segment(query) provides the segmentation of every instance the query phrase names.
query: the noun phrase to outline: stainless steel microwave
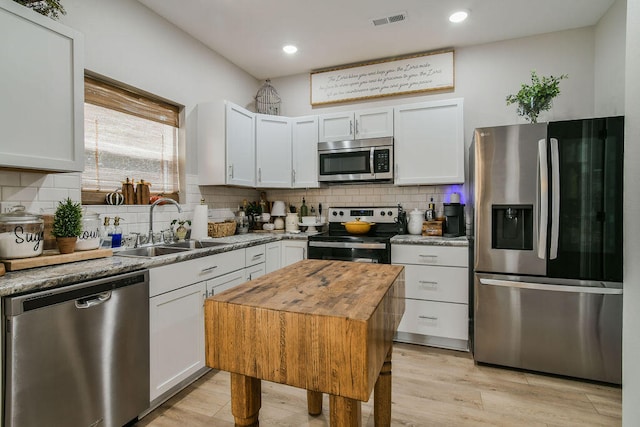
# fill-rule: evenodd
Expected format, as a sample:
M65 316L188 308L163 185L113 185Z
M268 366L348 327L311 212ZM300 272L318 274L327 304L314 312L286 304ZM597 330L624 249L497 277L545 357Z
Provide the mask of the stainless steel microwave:
M318 150L319 158L318 179L322 182L341 182L393 180L393 137L318 143Z

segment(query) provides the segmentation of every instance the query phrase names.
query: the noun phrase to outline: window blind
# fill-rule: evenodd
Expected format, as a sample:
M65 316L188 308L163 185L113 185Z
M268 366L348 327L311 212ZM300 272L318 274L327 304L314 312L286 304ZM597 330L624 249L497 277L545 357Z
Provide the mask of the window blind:
M151 184L151 191L155 193L177 193L179 188L178 175L178 139L179 111L178 107L157 99L89 77L85 77L85 168L82 178L82 191L100 191L111 192L121 187L122 182L128 178L137 181L141 179Z

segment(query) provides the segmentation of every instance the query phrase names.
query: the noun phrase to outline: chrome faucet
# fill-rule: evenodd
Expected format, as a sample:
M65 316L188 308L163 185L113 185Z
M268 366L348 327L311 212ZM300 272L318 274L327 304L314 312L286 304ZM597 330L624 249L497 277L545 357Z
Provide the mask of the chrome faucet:
M174 204L177 208L179 213L182 213L182 209L179 203L172 199L168 198L162 197L153 202L150 207L149 224L148 243L155 243L153 240L153 213L155 206L161 203L169 203Z

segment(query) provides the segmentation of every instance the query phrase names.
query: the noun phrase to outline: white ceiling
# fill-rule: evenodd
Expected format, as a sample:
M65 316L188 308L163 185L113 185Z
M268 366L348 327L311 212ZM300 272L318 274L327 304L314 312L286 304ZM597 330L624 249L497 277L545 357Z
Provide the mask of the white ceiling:
M454 48L594 25L615 0L182 0L137 0L258 79L273 78L308 72L317 69L445 48ZM372 19L394 15L406 11L407 20L379 26L373 26ZM453 24L448 21L449 13L460 8L471 10L469 18L463 24ZM293 57L281 51L284 44L295 44L299 50Z

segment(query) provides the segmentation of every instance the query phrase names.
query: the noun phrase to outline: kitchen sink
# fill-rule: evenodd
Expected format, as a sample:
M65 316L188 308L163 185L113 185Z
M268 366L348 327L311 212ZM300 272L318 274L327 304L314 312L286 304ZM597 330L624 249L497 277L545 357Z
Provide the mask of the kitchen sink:
M178 242L169 244L162 245L166 248L173 248L199 249L220 246L229 244L228 243L218 242L204 240L186 240Z
M181 247L157 246L148 246L146 247L142 247L124 250L116 252L115 255L121 256L136 257L154 257L185 252L189 251L191 248Z

